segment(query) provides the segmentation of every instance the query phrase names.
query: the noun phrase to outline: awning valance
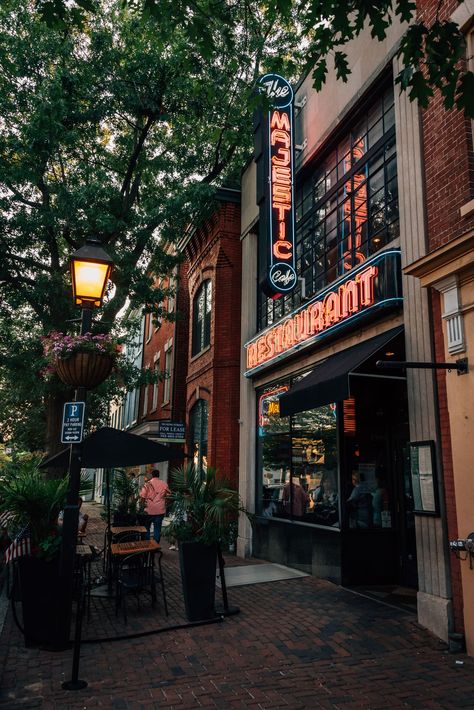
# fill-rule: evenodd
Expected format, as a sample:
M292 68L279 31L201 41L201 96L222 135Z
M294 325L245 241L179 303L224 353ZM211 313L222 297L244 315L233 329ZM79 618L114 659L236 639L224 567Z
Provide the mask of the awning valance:
M329 403L347 399L350 395L350 386L349 375L375 354L382 348L386 346L403 331L403 325L346 349L328 358L317 365L313 370L279 398L280 410L280 416L286 416L318 407Z

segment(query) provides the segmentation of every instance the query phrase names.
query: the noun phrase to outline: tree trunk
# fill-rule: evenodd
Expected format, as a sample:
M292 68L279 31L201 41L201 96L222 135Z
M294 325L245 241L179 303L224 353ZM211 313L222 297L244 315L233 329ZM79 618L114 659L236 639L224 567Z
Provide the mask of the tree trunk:
M49 457L54 455L65 448L65 445L60 442L64 403L72 400L72 393L58 392L49 395L45 403L46 407L46 419L45 442L44 447L46 456ZM49 468L45 470L47 478L62 478L67 472L60 468Z

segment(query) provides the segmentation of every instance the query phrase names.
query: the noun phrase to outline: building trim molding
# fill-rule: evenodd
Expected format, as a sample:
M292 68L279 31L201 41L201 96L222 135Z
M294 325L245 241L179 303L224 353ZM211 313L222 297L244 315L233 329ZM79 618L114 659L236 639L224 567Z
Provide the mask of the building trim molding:
M427 287L434 286L439 282L451 275L470 268L474 268L474 230L454 239L419 259L406 266L402 271L407 275L420 279L422 287Z

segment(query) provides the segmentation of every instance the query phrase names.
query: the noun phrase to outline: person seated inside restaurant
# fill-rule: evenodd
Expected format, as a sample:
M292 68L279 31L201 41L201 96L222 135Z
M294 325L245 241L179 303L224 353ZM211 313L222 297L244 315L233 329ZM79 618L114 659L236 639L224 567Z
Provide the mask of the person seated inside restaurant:
M338 494L333 473L330 471L323 471L320 484L313 492L312 497L314 504L312 512L317 520L323 524L328 525L333 525L337 524L339 519L338 504Z
M273 499L272 492L267 486L263 486L262 507L262 515L265 517L273 517L277 512L277 505Z
M82 513L81 509L83 502L82 497L79 497L78 500L79 510L78 533L80 535L84 535L86 532L87 525L89 517L88 513ZM63 522L64 512L63 510L59 512L58 521L58 527L62 528Z
M290 482L286 483L283 489L283 508L286 514L290 514L290 502L291 504L291 511L294 517L302 517L306 512L309 501L309 494L304 489L298 476L293 476L291 483L291 495L290 492Z

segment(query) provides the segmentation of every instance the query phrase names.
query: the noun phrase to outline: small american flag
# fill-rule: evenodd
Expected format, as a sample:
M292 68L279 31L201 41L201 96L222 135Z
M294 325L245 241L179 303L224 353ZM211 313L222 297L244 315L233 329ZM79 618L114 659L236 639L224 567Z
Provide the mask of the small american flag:
M20 557L31 553L31 543L29 525L26 525L15 538L11 545L5 550L5 563L7 564L11 561Z
M8 523L15 517L13 513L9 511L4 511L0 516L0 529L3 528L7 527Z

